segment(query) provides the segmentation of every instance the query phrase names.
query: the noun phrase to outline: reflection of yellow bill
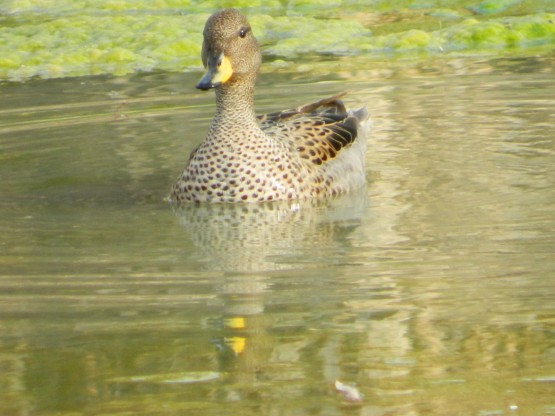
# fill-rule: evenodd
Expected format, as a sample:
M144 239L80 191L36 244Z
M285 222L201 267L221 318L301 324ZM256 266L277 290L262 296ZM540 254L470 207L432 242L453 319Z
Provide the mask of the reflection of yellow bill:
M224 339L227 346L228 345L234 352L237 355L243 352L246 346L246 338L242 337L228 337Z
M246 325L245 323L245 319L242 317L234 317L225 320L225 326L232 329L244 329Z

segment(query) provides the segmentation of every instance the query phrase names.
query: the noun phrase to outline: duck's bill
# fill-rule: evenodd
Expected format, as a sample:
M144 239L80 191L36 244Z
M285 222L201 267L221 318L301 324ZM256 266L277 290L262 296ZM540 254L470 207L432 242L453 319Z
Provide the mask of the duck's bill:
M209 59L207 71L196 86L196 88L203 90L207 90L211 88L215 88L227 82L231 77L233 73L233 69L231 63L227 57L223 53L215 59Z

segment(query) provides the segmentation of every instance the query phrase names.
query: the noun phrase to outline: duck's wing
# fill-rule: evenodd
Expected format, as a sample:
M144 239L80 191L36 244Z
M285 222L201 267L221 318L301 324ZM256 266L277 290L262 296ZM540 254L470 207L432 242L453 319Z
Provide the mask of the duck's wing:
M288 141L300 157L316 165L320 165L336 158L342 150L348 148L357 138L359 125L367 116L365 111L353 113L349 113L340 99L346 92L299 107L298 108L259 116L260 125L264 132L268 135Z

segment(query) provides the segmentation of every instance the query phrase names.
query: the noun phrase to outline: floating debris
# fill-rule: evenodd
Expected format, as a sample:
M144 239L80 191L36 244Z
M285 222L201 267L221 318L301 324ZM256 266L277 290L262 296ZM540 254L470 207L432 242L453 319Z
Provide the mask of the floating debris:
M220 373L208 371L205 372L202 371L198 372L191 372L171 373L151 375L141 376L119 377L108 380L113 383L144 383L167 384L184 384L204 382L214 380L220 378Z
M530 382L550 383L555 383L555 375L550 375L552 376L535 377L529 378L524 378L523 381Z
M356 387L350 386L343 383L336 379L334 386L337 392L341 393L343 397L346 401L353 402L362 402L362 395Z

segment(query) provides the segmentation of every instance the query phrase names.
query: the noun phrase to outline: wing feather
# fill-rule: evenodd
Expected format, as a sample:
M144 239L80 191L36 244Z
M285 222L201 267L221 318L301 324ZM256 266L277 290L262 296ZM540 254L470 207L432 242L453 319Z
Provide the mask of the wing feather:
M356 140L360 119L346 111L345 106L339 98L347 93L344 93L293 109L263 115L258 117L262 129L269 135L276 137L281 137L289 143L298 153L300 157L316 165L320 165L334 159L344 149L348 147Z

